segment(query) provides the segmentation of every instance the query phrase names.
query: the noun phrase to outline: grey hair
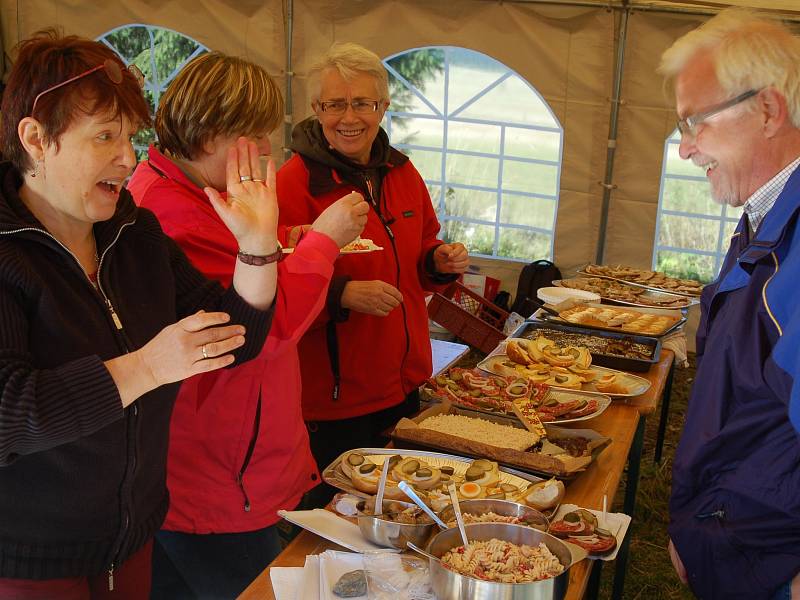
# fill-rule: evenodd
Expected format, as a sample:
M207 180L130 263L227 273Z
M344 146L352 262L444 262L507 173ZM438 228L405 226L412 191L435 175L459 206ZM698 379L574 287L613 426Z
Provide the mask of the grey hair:
M791 122L800 129L800 38L792 34L790 30L777 20L760 15L754 11L742 8L725 9L701 26L678 39L662 55L659 71L669 79L674 79L692 58L702 51L710 53L718 81L723 90L732 96L753 89L772 87L785 97Z
M345 81L349 81L362 72L373 77L376 83L376 91L379 96L378 100L389 100L388 74L380 58L374 53L360 45L350 42L335 42L320 59L313 64L308 74L310 87L312 94L312 101L318 101L321 93L321 76L328 69L336 69Z

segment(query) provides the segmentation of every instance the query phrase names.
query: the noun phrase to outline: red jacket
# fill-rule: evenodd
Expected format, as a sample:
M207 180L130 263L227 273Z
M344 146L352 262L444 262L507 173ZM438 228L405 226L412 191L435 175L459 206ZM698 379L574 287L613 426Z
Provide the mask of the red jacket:
M355 190L373 202L362 237L374 240L383 250L365 254L342 255L336 263L326 310L299 343L303 381L303 417L307 420L336 420L372 413L398 404L430 375L432 368L425 290L440 290L452 277L433 274L432 250L442 242L436 238L440 228L424 181L408 159L390 147L382 131L375 145L385 144L384 158L377 158L379 192L345 164L336 169L341 158L328 152L316 121L307 120L296 127L292 149L299 151L278 171L278 189L281 224L288 225L310 223L326 208L343 195ZM397 287L403 295L403 303L384 318L341 309L338 303L343 285L348 280L382 280ZM380 206L381 218L374 209ZM339 379L335 376L338 361Z
M294 509L303 494L319 483L319 477L310 449L300 410L300 374L296 344L322 307L339 248L325 235L309 232L293 254L279 264L279 283L273 325L263 351L257 358L234 369L225 369L189 378L181 385L171 423L168 463L168 485L171 503L163 529L192 533L231 533L260 529L278 521L277 509ZM151 146L148 161L139 164L128 186L137 203L155 212L167 234L174 238L200 271L227 286L231 284L237 244L204 195L173 163Z

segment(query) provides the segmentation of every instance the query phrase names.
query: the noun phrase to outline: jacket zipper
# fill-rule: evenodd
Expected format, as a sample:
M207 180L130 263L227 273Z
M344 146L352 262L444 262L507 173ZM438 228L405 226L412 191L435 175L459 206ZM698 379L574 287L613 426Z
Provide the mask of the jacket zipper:
M401 266L397 249L395 237L393 233L380 210L380 202L381 198L375 199L373 185L369 176L365 173L364 178L369 198L381 223L389 238L396 264L396 284L398 291L400 288ZM401 361L401 374L410 350L410 334L408 328L406 307L401 301L400 306L403 317L403 324L405 336L405 349L403 357Z
M248 495L244 486L243 478L253 454L259 433L260 427L261 399L261 390L259 387L259 394L256 409L253 431L246 454L236 479L239 486L243 494L245 502L243 507L245 512L250 512L251 508L251 504Z
M96 290L102 299L109 313L120 342L125 353L130 353L130 345L124 332L123 325L108 296L103 289L101 278L101 270L104 259L107 253L119 238L122 232L127 226L131 225L136 221L130 221L121 225L114 238L101 255L98 263L97 284ZM112 554L113 558L108 570L108 591L114 591L114 570L124 537L130 524L130 515L126 509L123 520L123 525L120 531ZM0 234L7 235L26 232L38 232L51 239L63 249L75 262L83 273L83 269L75 254L54 236L45 230L32 227L26 227L13 230L0 232ZM139 409L138 404L134 404L133 411L134 418L138 418ZM136 469L135 448L131 472ZM86 284L91 285L88 279Z

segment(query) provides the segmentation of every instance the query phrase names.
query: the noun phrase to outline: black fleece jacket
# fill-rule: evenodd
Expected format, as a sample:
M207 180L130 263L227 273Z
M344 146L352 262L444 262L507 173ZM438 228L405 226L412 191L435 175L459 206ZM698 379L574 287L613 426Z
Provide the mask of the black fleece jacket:
M168 506L165 471L169 422L178 384L161 386L123 410L117 388L102 362L141 347L166 326L201 309L225 311L247 328L246 344L236 352L237 363L256 356L263 344L273 314L251 308L233 291L205 279L161 229L153 213L136 207L126 190L121 193L114 217L94 226L100 260L98 291L89 283L76 259L36 220L17 195L22 179L9 163L0 163L0 577L42 579L96 575L114 568L142 546L161 525Z

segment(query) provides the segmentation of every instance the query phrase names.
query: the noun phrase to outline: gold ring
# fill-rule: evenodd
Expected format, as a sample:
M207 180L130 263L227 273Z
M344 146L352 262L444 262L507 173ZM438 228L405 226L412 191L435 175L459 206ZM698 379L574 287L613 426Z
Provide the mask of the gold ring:
M208 359L209 357L207 353L206 347L205 343L201 348L203 359Z
M240 175L240 182L244 182L251 181L254 179L249 175Z

